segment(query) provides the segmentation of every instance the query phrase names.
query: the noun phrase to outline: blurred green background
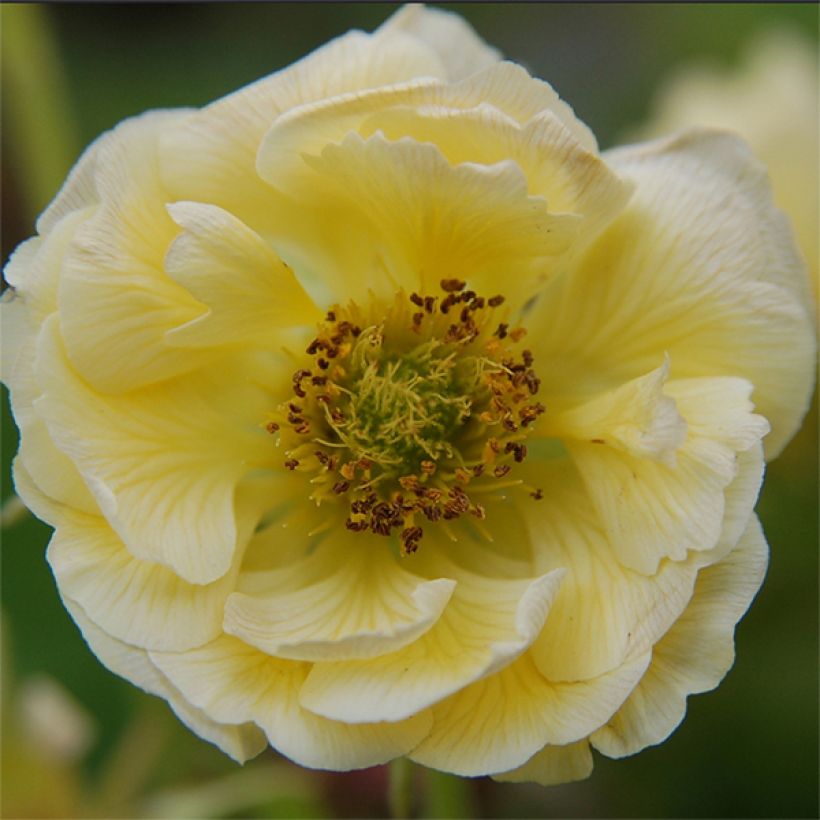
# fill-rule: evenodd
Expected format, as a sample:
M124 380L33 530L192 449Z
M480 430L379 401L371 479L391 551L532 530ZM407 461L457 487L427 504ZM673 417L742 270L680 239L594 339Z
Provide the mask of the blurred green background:
M4 529L2 542L3 720L3 817L271 817L381 816L387 811L383 768L348 775L306 772L269 751L242 769L179 725L165 705L109 674L86 648L60 603L43 555L50 530L27 516ZM815 404L800 435L770 468L759 509L772 549L771 570L762 592L737 633L737 664L717 692L690 699L688 717L669 741L628 760L598 758L590 781L550 789L430 776L434 789L426 802L419 796L416 809L437 817L818 817L818 653L817 412ZM122 119L150 108L201 105L285 65L348 28L373 29L395 8L386 4L257 4L91 5L3 6L2 252L4 263L14 246L33 232L33 223L86 143ZM488 41L553 85L608 148L645 117L655 90L675 68L695 58L734 66L752 36L776 25L798 29L817 47L817 5L505 4L453 4ZM64 749L51 748L68 707L56 707L43 675L61 686L79 726ZM16 447L15 427L3 404L3 498L14 492L7 475ZM427 774L414 772L420 790Z

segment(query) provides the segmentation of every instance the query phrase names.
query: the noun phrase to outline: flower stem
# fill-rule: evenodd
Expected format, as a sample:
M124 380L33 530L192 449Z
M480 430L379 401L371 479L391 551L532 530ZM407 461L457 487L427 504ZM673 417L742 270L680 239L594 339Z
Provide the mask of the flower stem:
M406 758L398 758L389 763L389 788L388 799L391 819L398 820L411 818L412 798L413 767L411 762Z
M425 796L423 814L424 818L470 818L475 816L473 809L470 791L471 780L431 769L425 771Z

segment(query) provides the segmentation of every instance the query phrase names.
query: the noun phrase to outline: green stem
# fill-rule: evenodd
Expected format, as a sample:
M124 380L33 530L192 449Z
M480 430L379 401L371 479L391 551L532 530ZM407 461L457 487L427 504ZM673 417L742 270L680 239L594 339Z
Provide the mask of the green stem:
M398 758L389 763L389 788L388 799L391 819L398 820L406 819L411 817L412 799L413 765L407 758Z
M425 796L423 814L424 818L470 818L475 816L473 809L470 788L471 780L431 769L425 771Z

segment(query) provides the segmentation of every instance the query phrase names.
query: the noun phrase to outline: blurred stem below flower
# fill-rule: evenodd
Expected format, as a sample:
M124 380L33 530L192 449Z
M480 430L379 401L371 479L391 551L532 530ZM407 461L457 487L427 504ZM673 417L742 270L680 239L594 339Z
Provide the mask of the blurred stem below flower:
M389 764L388 800L390 813L390 817L399 820L411 817L413 790L413 765L408 758L397 758Z
M79 153L79 139L52 27L51 9L37 4L13 4L4 6L0 12L2 26L3 120L3 147L19 181L27 218L33 221L53 197Z
M476 816L472 805L471 790L472 780L443 772L430 769L425 771L425 783L423 809L423 818L470 818Z

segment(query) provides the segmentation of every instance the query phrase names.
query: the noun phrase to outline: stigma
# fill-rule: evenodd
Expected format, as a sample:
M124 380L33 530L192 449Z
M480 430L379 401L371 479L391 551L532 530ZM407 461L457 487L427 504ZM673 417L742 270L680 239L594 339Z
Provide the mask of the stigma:
M333 306L319 326L316 337L306 346L304 363L292 376L292 397L272 414L265 425L284 447L284 468L307 478L306 490L313 501L342 511L340 519L351 532L398 537L401 555L416 552L427 526L449 526L464 515L483 520L488 513L479 500L491 490L517 483L509 475L527 457L526 438L544 407L535 398L540 385L529 349L517 350L527 331L509 323L502 295L480 296L459 279L442 279L439 294L399 293L392 304Z

